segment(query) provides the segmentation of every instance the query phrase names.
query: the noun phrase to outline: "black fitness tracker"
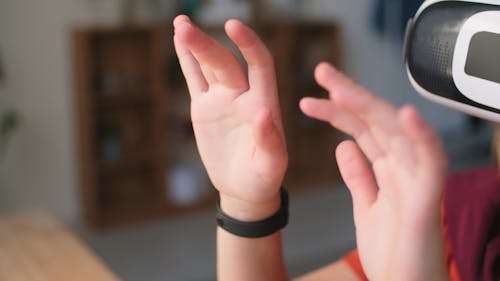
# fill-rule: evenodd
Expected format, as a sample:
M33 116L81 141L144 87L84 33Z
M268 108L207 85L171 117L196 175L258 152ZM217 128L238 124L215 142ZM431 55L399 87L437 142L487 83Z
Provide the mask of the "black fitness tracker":
M405 37L404 57L408 76L413 87L422 95L432 101L478 117L494 121L500 122L500 1L493 0L468 1L464 0L427 0L421 5L414 18L409 21Z
M260 221L250 222L245 222L237 220L225 214L220 207L220 202L218 199L217 206L216 220L218 226L237 236L248 238L259 238L268 236L284 228L288 223L289 212L288 209L289 206L288 201L288 194L285 188L282 187L280 191L281 203L280 209L275 214L268 218Z

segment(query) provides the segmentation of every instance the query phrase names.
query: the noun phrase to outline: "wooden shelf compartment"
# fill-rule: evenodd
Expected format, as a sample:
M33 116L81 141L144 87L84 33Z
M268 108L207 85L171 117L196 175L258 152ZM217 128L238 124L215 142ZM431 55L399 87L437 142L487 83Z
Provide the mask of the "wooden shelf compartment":
M134 108L141 107L152 106L151 99L147 97L146 93L138 92L122 92L120 93L100 93L96 94L96 110L106 111L109 110L127 108L133 107Z
M92 35L92 47L93 57L95 61L93 71L94 89L99 93L141 92L147 95L151 90L151 61L149 57L153 49L151 37L154 33L144 30L128 29L124 29L113 32L106 32L102 33L98 31Z
M153 134L153 127L154 117L151 113L149 108L143 108L123 107L116 111L99 112L96 116L95 125L97 132L95 140L97 149L96 151L98 163L107 165L111 165L122 162L132 162L137 161L142 162L146 159L152 159L154 151L152 150L151 141Z
M165 178L167 147L163 130L166 113L165 107L167 94L165 79L166 35L168 31L164 24L139 26L85 27L76 29L73 33L77 121L81 178L81 192L83 204L83 213L88 224L93 227L103 228L166 215L167 201L165 190Z

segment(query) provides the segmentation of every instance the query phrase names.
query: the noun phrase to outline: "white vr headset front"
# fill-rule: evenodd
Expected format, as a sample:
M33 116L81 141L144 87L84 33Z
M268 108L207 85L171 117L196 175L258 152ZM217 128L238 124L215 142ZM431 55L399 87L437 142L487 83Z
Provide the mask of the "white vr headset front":
M500 1L472 1L428 0L421 5L414 18L409 21L405 37L404 54L407 72L412 85L420 94L434 102L489 120L500 122Z

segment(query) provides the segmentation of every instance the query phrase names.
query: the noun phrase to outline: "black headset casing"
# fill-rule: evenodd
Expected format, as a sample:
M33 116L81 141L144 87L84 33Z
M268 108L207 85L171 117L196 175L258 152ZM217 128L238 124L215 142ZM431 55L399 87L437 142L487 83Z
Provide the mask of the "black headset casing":
M405 38L404 51L404 57L409 78L414 88L425 97L435 102L482 118L500 122L500 83L489 81L475 77L470 77L481 83L487 83L490 88L498 86L498 94L490 97L499 100L493 103L488 96L478 100L464 92L464 88L460 84L468 84L468 80L459 83L456 72L463 72L463 69L457 68L457 59L465 60L465 58L458 58L457 55L466 56L467 52L457 52L457 40L463 31L464 26L467 27L467 22L481 13L494 11L492 22L500 28L500 1L462 1L440 0L427 0L422 5L413 19L408 22ZM470 87L475 91L484 91L481 87L475 88L475 84L471 83ZM500 58L500 45L497 52Z

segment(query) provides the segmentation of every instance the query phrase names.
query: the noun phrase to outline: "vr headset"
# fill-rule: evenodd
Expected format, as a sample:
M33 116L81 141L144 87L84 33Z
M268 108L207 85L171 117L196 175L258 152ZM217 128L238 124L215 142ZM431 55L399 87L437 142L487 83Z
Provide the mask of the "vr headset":
M407 72L412 85L423 96L435 102L475 116L500 123L500 0L467 1L463 0L427 0L421 5L414 18L409 20L405 36L404 56Z

